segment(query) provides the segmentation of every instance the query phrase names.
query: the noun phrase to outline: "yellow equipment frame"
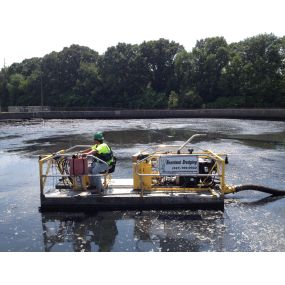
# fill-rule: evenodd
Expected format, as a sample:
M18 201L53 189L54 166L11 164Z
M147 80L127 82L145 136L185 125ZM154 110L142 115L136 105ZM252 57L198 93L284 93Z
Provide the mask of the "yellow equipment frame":
M40 186L40 190L41 196L44 196L44 192L47 178L61 178L65 180L70 189L77 190L86 190L89 184L89 177L94 175L90 174L86 175L81 175L73 176L75 175L66 174L63 169L60 168L55 158L58 157L71 157L75 153L71 153L71 151L77 148L85 148L79 152L83 154L85 149L91 146L83 145L77 145L65 150L61 150L53 154L44 155L39 157L39 166ZM96 176L103 176L104 178L103 185L106 190L111 180L111 174L107 172ZM56 168L58 174L54 175L50 172L52 168ZM101 160L94 156L88 155L88 157L92 157L101 161ZM79 177L81 179L81 183L76 182ZM65 178L72 178L70 180ZM101 162L105 163L104 161Z
M210 191L214 195L218 195L213 188L207 186L205 182L208 177L212 176L219 177L220 185L219 184L220 191L222 195L228 191L228 187L225 183L225 159L221 157L227 154L216 154L209 150L203 150L199 152L188 154L190 153L179 153L185 156L196 156L199 158L209 158L214 160L214 164L212 168L209 172L209 174L196 174L182 175L178 173L173 176L178 176L205 177L205 179L196 187L191 188L179 187L173 187L173 185L169 187L160 187L156 186L155 180L160 179L164 176L168 176L160 173L158 169L153 169L152 164L153 161L158 161L161 157L166 156L176 155L177 157L177 152L169 152L164 149L171 148L177 148L177 146L169 145L160 145L154 152L150 153L142 151L132 156L133 166L133 181L135 190L140 190L142 196L145 191L174 191L187 192ZM213 169L216 169L217 174L213 175L212 173ZM157 150L162 147L162 151ZM140 157L144 157L141 160Z
M132 156L133 180L133 189L139 191L142 197L145 191L150 192L195 192L208 191L214 196L218 196L234 192L234 188L225 184L225 160L226 154L216 154L209 150L203 150L198 147L201 151L195 152L182 152L183 148L195 137L204 135L195 134L186 141L182 146L172 145L160 145L155 147L153 151L148 151L154 147L150 147ZM191 156L196 156L199 163L199 158L208 158L214 161L212 168L206 174L192 173L175 173L170 175L177 178L184 176L195 177L201 177L197 187L179 187L179 184L164 185L159 183L163 178L169 176L160 172L159 168L153 167L153 163L159 161L162 157L167 156L171 157L172 155L179 156L181 153L184 157ZM76 148L82 149L78 153L83 153L91 146L83 145L77 145L65 150L61 150L54 154L50 154L39 157L40 191L42 197L44 194L47 177L60 178L67 184L69 189L78 190L86 190L89 184L89 177L93 174L73 176L66 172L59 164L55 157L72 157ZM103 176L104 180L103 185L106 190L111 180L111 174L107 172L98 176ZM218 178L219 183L215 184L220 187L214 189L206 180L210 177ZM57 171L57 175L49 174L55 167ZM79 184L76 182L78 178L82 179ZM170 152L166 149L175 149Z

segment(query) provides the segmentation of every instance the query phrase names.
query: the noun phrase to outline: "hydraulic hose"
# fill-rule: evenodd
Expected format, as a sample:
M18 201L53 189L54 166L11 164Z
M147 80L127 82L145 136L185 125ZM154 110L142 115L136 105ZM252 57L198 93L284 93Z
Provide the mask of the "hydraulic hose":
M281 190L268 187L264 186L257 185L251 184L248 184L244 185L237 185L233 187L234 189L233 193L234 192L238 192L246 190L254 190L270 194L274 196L285 196L285 190Z

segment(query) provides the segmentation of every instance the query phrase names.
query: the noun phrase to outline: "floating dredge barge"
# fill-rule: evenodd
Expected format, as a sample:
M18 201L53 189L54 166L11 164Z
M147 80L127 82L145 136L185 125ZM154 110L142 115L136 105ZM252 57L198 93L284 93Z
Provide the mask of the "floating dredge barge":
M89 173L88 168L92 160L100 160L96 157L91 155L85 157L81 154L90 146L78 145L65 150L61 150L54 154L49 154L39 157L40 185L41 211L52 210L61 211L68 210L72 211L103 210L121 210L134 209L138 210L149 209L188 209L195 210L199 209L224 210L224 194L234 191L225 182L225 165L227 161L227 154L216 154L209 150L202 150L196 146L197 151L188 146L194 138L202 135L196 134L187 140L182 146L168 145L161 145L147 148L132 156L133 179L112 179L109 172L100 174L105 190L103 194L95 194L88 190L90 176L96 176Z

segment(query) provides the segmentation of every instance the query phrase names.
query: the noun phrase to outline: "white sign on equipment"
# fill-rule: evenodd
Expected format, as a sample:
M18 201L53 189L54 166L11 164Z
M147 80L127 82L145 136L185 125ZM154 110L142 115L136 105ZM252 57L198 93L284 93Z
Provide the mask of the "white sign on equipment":
M197 174L199 173L199 169L198 156L194 155L172 155L170 156L161 156L159 159L159 171L161 175L167 175L172 176L184 174L185 175L193 174Z

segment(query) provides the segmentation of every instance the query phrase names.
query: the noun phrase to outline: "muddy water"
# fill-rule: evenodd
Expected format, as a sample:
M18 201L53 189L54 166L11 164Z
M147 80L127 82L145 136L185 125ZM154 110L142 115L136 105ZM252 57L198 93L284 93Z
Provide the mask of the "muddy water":
M265 194L252 191L241 192L228 197L225 202L225 212L191 211L139 211L99 212L92 215L81 213L40 213L38 209L40 202L39 198L38 155L52 152L78 144L92 144L92 133L99 130L104 131L106 139L112 147L118 159L117 167L113 177L118 178L131 178L131 155L146 146L163 143L172 144L181 144L194 133L207 133L207 142L197 138L193 145L216 152L225 152L229 154L229 164L227 168L227 183L232 184L243 184L252 183L285 189L285 123L273 121L226 120L222 119L165 119L161 120L65 120L32 121L8 123L0 122L0 251L285 251L285 198L272 198Z

